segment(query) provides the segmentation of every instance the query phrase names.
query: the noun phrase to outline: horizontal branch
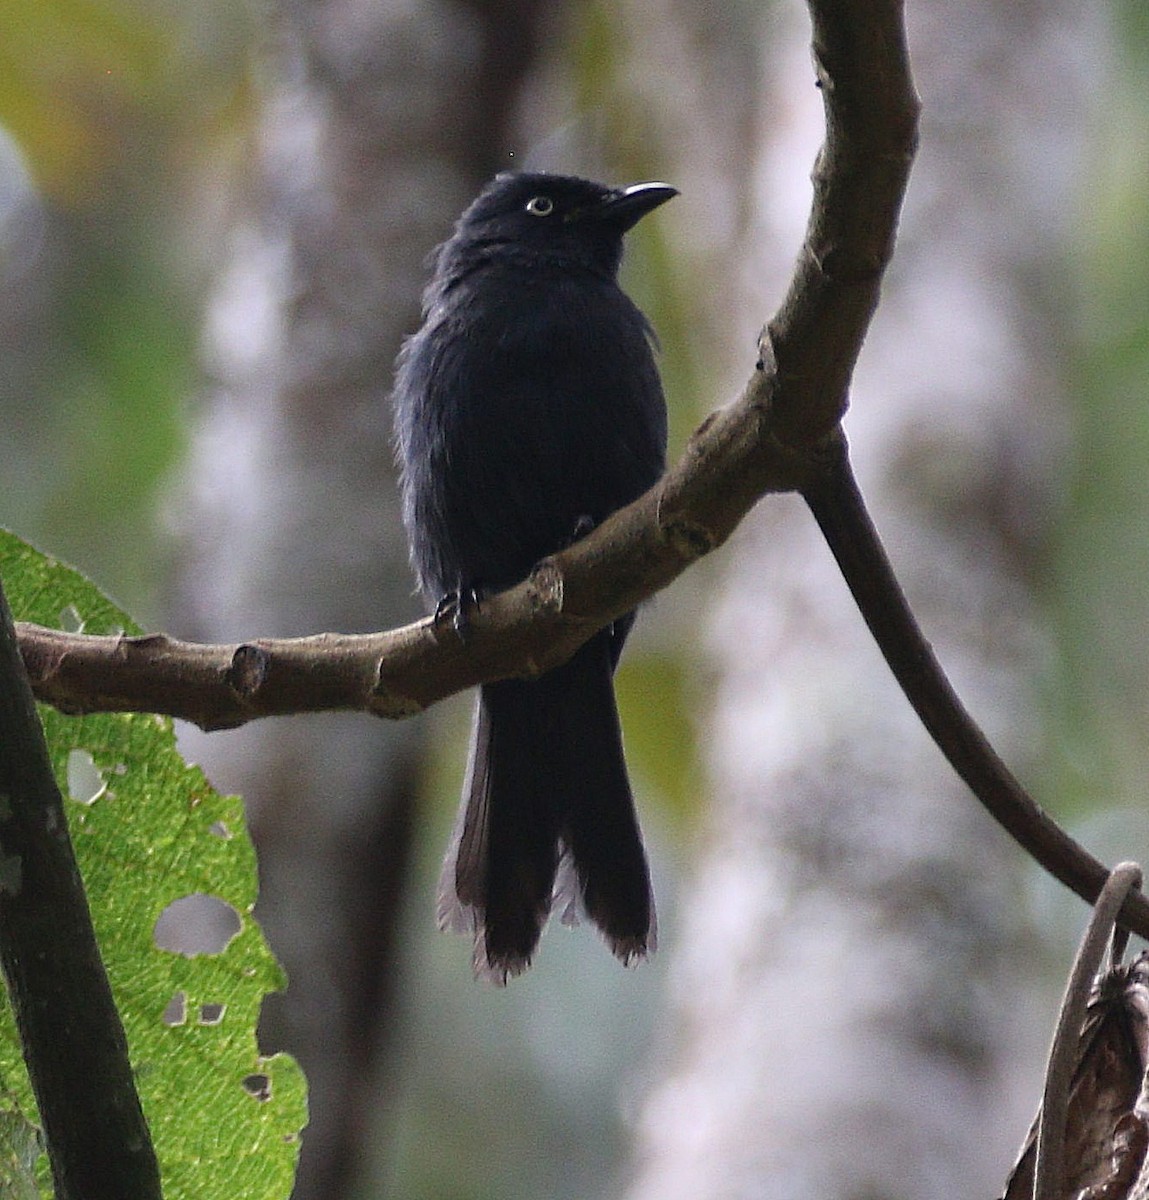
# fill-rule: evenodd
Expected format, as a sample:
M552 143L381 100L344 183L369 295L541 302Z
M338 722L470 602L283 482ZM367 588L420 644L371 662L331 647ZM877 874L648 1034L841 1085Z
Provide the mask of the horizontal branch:
M754 504L768 492L800 490L836 442L851 373L877 300L916 144L917 101L911 82L899 1L812 0L815 61L826 110L827 137L815 171L815 196L804 246L786 300L761 337L758 362L739 400L709 416L690 440L682 458L653 489L577 544L541 562L526 582L486 601L469 622L465 646L448 628L426 621L373 636L324 635L218 646L193 645L162 636L95 638L21 625L21 647L37 698L70 713L113 710L161 712L213 729L236 726L256 717L332 709L357 709L388 717L404 717L475 683L515 675L531 677L564 660L593 632L665 587L696 559L723 543Z
M358 635L334 634L211 645L181 641L163 634L99 636L65 632L25 623L18 626L21 651L36 698L72 715L101 711L151 711L190 721L206 730L235 727L255 718L334 710L359 710L390 719L410 716L452 694L482 682L513 676L534 677L566 660L593 633L669 583L699 557L724 542L757 498L769 490L792 490L807 473L799 454L750 438L757 389L750 389L738 404L711 419L695 437L680 464L653 489L577 543L539 563L526 581L484 601L468 615L463 639L450 622L428 619L389 631ZM725 485L733 475L745 482L739 489Z

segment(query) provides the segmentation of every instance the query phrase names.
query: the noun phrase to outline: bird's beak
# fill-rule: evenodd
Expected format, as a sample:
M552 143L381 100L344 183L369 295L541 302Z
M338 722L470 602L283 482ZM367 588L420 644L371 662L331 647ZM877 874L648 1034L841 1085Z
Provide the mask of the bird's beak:
M660 182L646 182L632 185L611 193L600 202L581 210L578 215L596 221L608 222L621 232L625 232L635 225L646 214L679 194L676 188Z

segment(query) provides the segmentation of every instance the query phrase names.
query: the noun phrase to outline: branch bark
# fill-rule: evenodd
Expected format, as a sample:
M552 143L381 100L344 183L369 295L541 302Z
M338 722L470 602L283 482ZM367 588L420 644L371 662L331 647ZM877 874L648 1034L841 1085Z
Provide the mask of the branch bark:
M0 588L0 957L46 1139L56 1192L60 1200L159 1200L161 1193L158 1166L134 1084L127 1043L99 952L41 725L22 665L11 615Z

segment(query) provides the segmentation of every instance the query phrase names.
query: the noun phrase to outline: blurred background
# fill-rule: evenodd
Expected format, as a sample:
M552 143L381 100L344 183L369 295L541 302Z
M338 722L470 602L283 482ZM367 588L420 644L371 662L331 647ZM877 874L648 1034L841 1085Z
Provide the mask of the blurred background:
M1035 1106L1056 996L1086 911L1027 866L954 780L892 685L799 501L769 498L729 543L648 606L619 674L623 722L659 899L661 947L652 963L624 972L588 929L548 931L530 974L499 991L471 982L467 944L434 931L434 881L458 797L470 697L397 726L348 715L292 719L182 741L220 788L244 794L261 861L261 919L292 983L266 1005L262 1039L301 1058L313 1090L297 1197L519 1198L981 1197L996 1195ZM821 125L804 9L794 0L310 0L0 0L0 522L88 573L146 626L206 640L385 628L416 616L391 471L387 393L399 339L416 325L424 259L483 180L500 169L531 168L673 182L683 195L632 236L624 281L658 328L675 455L703 414L734 396L754 364L756 333L781 297L802 236ZM1137 0L914 0L908 27L924 122L897 253L858 373L847 423L857 472L912 603L968 705L1035 793L1104 859L1149 858L1144 782L1149 766L1149 319L1149 10Z

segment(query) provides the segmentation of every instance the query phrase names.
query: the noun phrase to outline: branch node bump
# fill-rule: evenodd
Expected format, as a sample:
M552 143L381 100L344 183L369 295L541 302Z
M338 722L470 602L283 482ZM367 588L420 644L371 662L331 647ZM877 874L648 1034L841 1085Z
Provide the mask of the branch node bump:
M851 285L860 284L869 286L881 277L889 256L888 252L875 250L865 253L859 253L856 248L849 246L843 247L831 241L821 248L809 247L810 254L819 271L825 278L841 285Z
M564 580L563 573L555 558L549 557L540 561L533 569L529 578L530 582L532 609L537 612L545 612L556 615L562 612L564 601Z
M141 652L146 653L158 650L163 651L171 640L167 635L161 632L133 635L120 634L116 641L116 651L122 658L133 652Z
M663 534L667 541L684 560L693 561L704 556L717 547L719 541L713 532L701 524L680 516L676 516L666 521L663 527Z
M386 719L399 720L415 716L425 711L426 706L413 698L393 692L384 681L382 671L384 664L380 659L377 672L376 680L371 690L371 711L376 715Z
M228 685L240 698L251 698L265 682L269 663L269 656L265 650L251 643L245 643L237 647L225 676Z

